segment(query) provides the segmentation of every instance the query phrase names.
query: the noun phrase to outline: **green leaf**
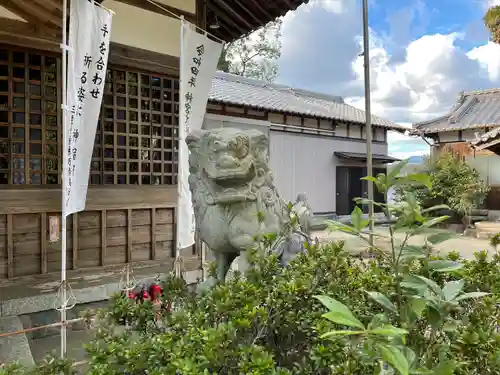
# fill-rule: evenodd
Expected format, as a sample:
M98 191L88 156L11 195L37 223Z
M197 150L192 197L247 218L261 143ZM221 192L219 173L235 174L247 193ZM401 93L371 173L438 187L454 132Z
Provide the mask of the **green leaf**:
M418 319L422 317L423 312L427 305L427 301L425 299L421 298L413 298L409 301L410 309L417 315Z
M434 369L433 374L434 375L453 375L455 370L457 366L457 362L453 360L444 360Z
M390 184L400 173L404 166L408 164L409 160L410 159L406 159L392 166L391 165L391 169L387 176L387 180L388 180Z
M443 330L446 332L454 332L457 330L458 326L458 325L456 321L451 321L449 322L445 322L443 326Z
M343 223L331 220L326 220L325 222L327 226L330 231L340 231L351 234L356 235L360 234L359 233L356 229L348 225L344 224Z
M429 261L428 265L429 269L430 269L436 272L449 272L457 270L463 268L463 263L447 260L432 260L434 261Z
M436 217L424 222L422 225L424 227L429 228L434 226L445 221L450 217L445 215L445 216Z
M451 281L446 283L443 288L442 291L444 298L447 301L451 301L455 299L460 293L465 285L465 282L462 278L461 280L455 281Z
M363 213L360 207L356 206L353 210L351 214L351 218L352 224L355 229L360 232L361 231L369 224L369 220L363 219Z
M405 175L405 180L413 182L416 182L430 189L432 188L432 183L429 175L424 173L413 173L406 176Z
M335 336L341 336L356 335L360 335L365 333L365 331L360 331L342 330L338 330L336 331L332 331L324 334L319 337L322 338L327 338Z
M379 345L380 353L383 360L385 361L401 374L404 375L409 375L409 365L407 359L399 349L393 346L387 345Z
M408 334L408 331L404 329L398 328L391 325L385 325L371 330L370 329L369 333L378 335L387 336L400 336Z
M409 276L405 278L401 285L406 288L419 290L424 289L429 289L436 295L442 297L442 291L438 284L431 280L422 276Z
M375 183L377 182L377 178L373 176L364 176L366 177L362 177L361 180L370 181Z
M404 259L421 259L426 257L427 255L427 251L424 247L420 246L412 245L407 245L402 249L401 254L401 258Z
M357 197L359 198L354 198L355 203L359 205L367 205L370 203L371 203L375 206L382 207L382 208L387 207L387 204L379 202L375 202L375 201L365 198Z
M436 308L431 305L430 304L427 315L427 320L431 327L436 330L441 326L442 322L442 317L443 319L441 312Z
M422 213L427 213L439 210L442 210L449 209L449 206L444 204L439 204L441 205L436 205L422 210Z
M434 245L436 245L445 241L453 237L453 234L449 232L441 232L429 236L427 237L427 241Z
M323 317L337 324L360 328L364 330L365 326L353 315L349 308L338 301L328 296L313 296L317 299L330 311L327 313L323 314Z
M479 298L490 295L492 293L478 292L470 292L472 293L467 293L463 294L456 298L455 299L456 302L468 299L477 298Z
M396 313L397 311L396 307L394 305L386 296L381 293L377 292L366 292L370 298L385 308L391 311Z

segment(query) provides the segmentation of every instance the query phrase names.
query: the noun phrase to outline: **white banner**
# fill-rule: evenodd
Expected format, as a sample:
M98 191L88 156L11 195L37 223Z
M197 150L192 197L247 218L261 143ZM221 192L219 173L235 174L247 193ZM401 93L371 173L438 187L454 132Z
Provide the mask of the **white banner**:
M109 11L91 2L84 0L72 1L70 15L67 93L67 106L64 131L63 172L64 176L63 197L63 214L67 215L84 210L87 192L90 167L98 119L100 111L104 88L109 50L112 15Z
M199 34L188 22L181 22L180 92L179 151L179 159L178 180L179 188L177 234L177 247L180 249L194 245L195 221L188 181L189 175L189 151L185 139L192 130L201 130L213 78L216 72L218 61L223 48L223 44L210 40L205 34Z

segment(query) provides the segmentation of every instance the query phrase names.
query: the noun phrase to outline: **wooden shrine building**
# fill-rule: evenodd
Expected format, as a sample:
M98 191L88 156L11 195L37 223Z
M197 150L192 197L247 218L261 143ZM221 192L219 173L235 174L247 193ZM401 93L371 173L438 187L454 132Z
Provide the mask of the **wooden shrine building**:
M228 42L239 38L306 2L299 0L106 0L101 3L114 11L106 86L91 166L86 210L68 218L68 273L84 270L120 269L127 263L140 267L164 265L165 272L172 268L175 252L175 213L177 197L177 146L179 99L180 21L170 13L181 16ZM61 49L62 0L0 0L0 286L15 283L26 277L36 280L40 275L58 272L60 268L60 226L62 146L61 95ZM197 245L194 249L184 249L182 254L186 271L198 270L202 267Z

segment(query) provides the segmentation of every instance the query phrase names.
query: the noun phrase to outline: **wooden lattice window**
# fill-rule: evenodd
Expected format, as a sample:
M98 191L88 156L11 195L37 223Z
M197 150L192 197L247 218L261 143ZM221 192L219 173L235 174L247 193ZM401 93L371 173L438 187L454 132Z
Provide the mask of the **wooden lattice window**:
M60 121L58 110L60 99L60 91L58 87L59 65L59 59L54 56L45 56L35 52L30 52L8 49L0 46L0 184L30 184L35 185L60 183L61 157L61 152L58 146Z
M90 184L166 184L171 185L177 183L177 151L179 114L179 79L111 68L107 73L105 89L91 166Z

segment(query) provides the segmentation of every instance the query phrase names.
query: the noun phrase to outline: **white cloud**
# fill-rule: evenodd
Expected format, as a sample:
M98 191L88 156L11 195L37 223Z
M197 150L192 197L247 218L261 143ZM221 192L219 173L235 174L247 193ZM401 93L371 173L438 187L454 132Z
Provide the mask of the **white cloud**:
M370 62L372 113L396 122L416 122L438 116L449 110L460 91L486 88L500 85L500 46L490 42L469 51L462 50L458 45L465 33L446 33L425 35L398 48L403 52L396 59L391 36L382 36L371 30L370 37ZM290 85L343 96L348 103L364 110L364 80L363 57L358 56L362 50L362 29L359 3L345 0L324 1L311 0L309 4L299 8L294 17L285 23L283 31L283 51L280 81ZM424 11L421 5L417 11L408 12L409 16L422 15Z
M468 57L479 62L484 69L487 70L490 81L498 81L500 76L500 46L490 41L487 44L474 48L466 54ZM500 6L500 0L496 0L499 2Z
M399 15L390 18L390 35L370 31L370 47L371 103L372 113L396 122L412 123L439 116L447 112L455 102L459 92L500 86L500 46L487 40L487 34L477 38L479 46L468 50L461 48L464 37L470 38L465 24L463 32L445 32L430 34L411 40L410 36L416 32L410 26L415 20L425 25L427 16L424 2L414 0L406 9L401 7ZM359 56L362 51L362 29L360 1L336 0L331 1L311 0L308 5L301 6L293 16L285 20L283 31L283 51L280 63L281 72L279 82L285 84L331 94L342 95L348 103L364 110L364 80L363 57ZM389 141L395 154L405 151L409 155L428 153L428 145L399 135L391 135ZM484 5L500 5L500 0L483 0ZM394 22L404 17L404 22Z
M323 8L326 10L336 14L340 14L342 13L344 8L342 0L316 0L312 3Z

